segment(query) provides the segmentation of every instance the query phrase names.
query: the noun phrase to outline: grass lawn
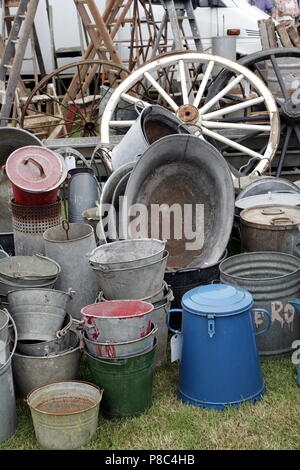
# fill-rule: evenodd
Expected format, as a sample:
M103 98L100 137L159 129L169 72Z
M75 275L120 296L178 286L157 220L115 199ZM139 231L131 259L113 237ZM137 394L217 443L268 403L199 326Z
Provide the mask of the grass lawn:
M163 450L230 449L300 449L300 389L296 383L296 367L289 358L278 361L264 361L262 365L267 391L262 400L255 405L247 403L235 409L227 409L221 412L196 408L183 404L177 399L176 392L178 380L178 363L170 364L157 370L155 377L152 407L144 414L136 418L117 421L106 420L100 414L97 434L84 449L127 450ZM39 449L35 437L29 409L20 399L17 404L18 426L15 436L1 445L0 450ZM84 360L81 370L81 380L92 380Z

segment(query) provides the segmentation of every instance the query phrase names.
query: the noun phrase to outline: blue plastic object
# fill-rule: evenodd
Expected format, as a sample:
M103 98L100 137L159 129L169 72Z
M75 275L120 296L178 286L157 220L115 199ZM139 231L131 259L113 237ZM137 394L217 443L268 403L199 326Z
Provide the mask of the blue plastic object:
M246 401L254 402L260 399L265 390L255 336L268 330L271 324L270 313L263 309L257 309L268 315L269 325L263 330L256 333L253 318L253 298L249 292L241 288L221 284L198 287L187 292L182 298L182 332L172 331L183 335L182 354L180 365L179 397L182 401L195 406L213 408L220 410L227 406L237 406ZM167 314L167 325L169 322L171 309Z

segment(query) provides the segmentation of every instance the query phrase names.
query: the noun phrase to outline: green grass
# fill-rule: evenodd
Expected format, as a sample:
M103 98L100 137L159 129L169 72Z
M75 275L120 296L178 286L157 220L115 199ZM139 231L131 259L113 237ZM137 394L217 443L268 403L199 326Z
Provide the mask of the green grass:
M177 398L176 391L178 380L178 363L170 364L157 370L155 377L152 406L147 412L136 418L113 421L106 420L100 415L97 433L90 443L83 449L125 450L139 450L143 449L156 450L237 449L300 449L300 389L296 383L296 366L292 364L290 359L283 359L279 361L263 361L262 366L267 391L263 398L254 405L247 403L235 409L227 409L221 412L189 406L180 402ZM17 400L18 426L15 436L1 445L0 449L38 449L39 447L35 438L30 412L26 404ZM81 370L81 380L92 380L84 360Z

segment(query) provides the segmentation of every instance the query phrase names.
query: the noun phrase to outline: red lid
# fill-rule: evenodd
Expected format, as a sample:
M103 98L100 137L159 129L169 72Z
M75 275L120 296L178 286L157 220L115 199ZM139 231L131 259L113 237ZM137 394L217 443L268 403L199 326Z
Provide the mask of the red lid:
M45 192L50 191L58 187L63 182L66 177L67 173L63 158L58 154L44 147L34 146L26 146L16 150L8 157L6 164L6 172L8 177L13 184L22 189L29 192Z

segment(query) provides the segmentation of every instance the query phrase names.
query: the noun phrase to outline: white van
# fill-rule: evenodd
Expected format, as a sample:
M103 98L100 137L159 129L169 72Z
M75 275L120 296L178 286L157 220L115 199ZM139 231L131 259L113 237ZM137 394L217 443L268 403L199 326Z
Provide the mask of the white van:
M239 29L240 33L237 37L237 52L240 56L261 50L261 46L257 20L269 18L267 14L255 7L250 5L246 0L193 0L194 5L198 5L195 11L204 50L210 50L213 36L223 36L228 34L228 30ZM53 10L53 17L55 44L56 48L66 48L80 45L80 40L77 11L73 0L48 0ZM35 23L39 39L47 73L53 70L53 63L50 36L47 18L46 1L40 0L38 7ZM159 0L152 0L155 18L159 21L163 17L164 10ZM120 29L117 39L130 38L129 26ZM32 73L32 62L24 62L22 70L23 75ZM119 45L119 52L122 59L128 54L128 48ZM101 13L104 9L106 0L95 0ZM59 66L72 62L77 59L70 58L68 59L60 59ZM29 49L26 56L31 56Z

